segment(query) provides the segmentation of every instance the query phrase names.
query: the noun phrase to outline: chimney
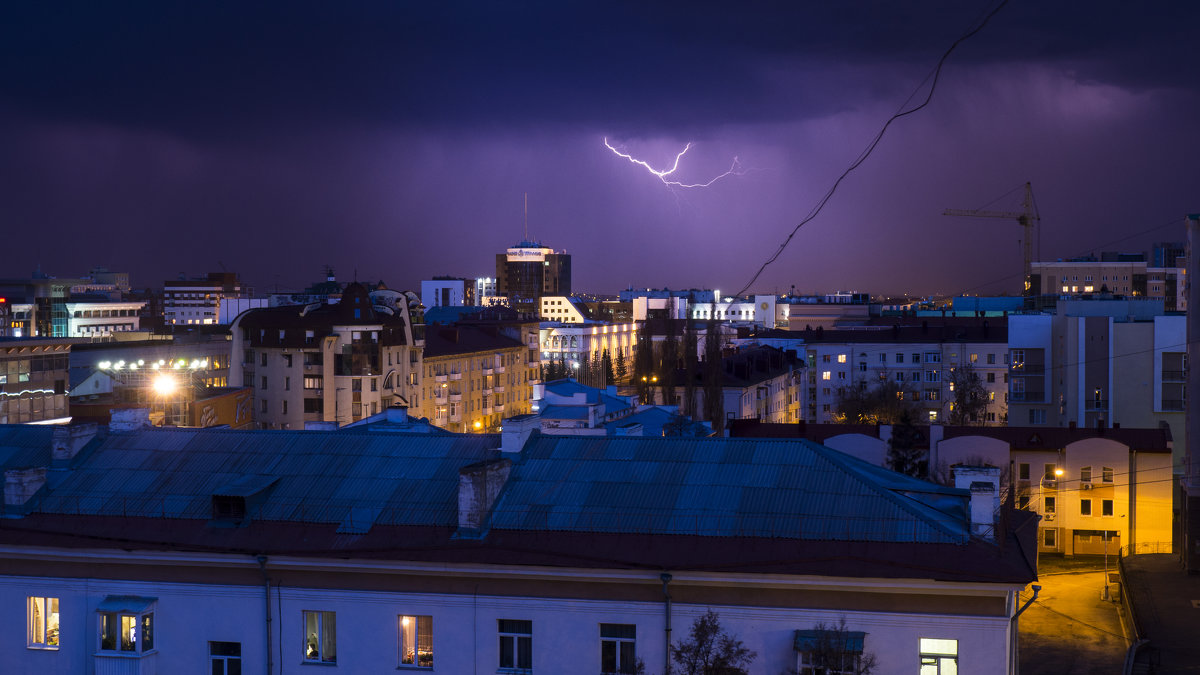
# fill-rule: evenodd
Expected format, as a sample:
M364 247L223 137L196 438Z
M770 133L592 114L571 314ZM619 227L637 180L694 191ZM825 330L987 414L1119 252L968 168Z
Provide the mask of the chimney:
M405 424L409 421L407 406L398 405L396 406L392 406L386 409L386 421L390 423Z
M502 453L520 453L532 433L540 428L541 421L539 415L525 414L502 420L500 449Z
M88 442L95 438L98 428L93 422L74 426L58 426L54 428L52 439L52 463L57 466L69 463Z
M5 506L24 506L45 484L47 471L46 467L32 467L31 468L5 470L4 501Z
M969 510L971 531L972 535L991 540L995 540L995 522L1000 507L999 492L1000 471L997 467L954 465L952 469L954 473L955 487L970 490Z
M480 529L511 472L512 460L504 458L468 465L460 469L458 496L458 526L460 530L476 531Z

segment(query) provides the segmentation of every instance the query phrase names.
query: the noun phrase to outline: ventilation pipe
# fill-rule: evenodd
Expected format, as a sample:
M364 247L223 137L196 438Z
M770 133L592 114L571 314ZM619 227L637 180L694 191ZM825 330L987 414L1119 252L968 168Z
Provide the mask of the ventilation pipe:
M671 665L671 643L672 621L671 617L672 601L668 586L673 577L668 573L662 573L660 576L664 598L665 616L664 649L664 675L670 675Z
M273 656L271 636L272 634L272 622L270 602L271 598L270 583L270 578L266 566L267 556L263 555L259 555L256 559L264 580L265 600L266 656L266 674L271 675L273 671Z

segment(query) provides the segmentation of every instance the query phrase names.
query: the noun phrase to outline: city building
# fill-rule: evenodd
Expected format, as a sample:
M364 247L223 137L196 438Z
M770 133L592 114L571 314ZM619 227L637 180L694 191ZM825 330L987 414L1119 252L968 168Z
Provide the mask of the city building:
M1151 299L1101 300L1060 300L1054 313L1009 316L1009 417L1015 425L1063 427L1073 424L1082 427L1111 426L1115 424L1129 428L1153 428L1166 423L1175 442L1177 466L1181 461L1186 439L1184 419L1186 405L1187 347L1185 316L1163 314L1160 301Z
M461 322L451 326L433 325L427 327L423 359L423 392L419 413L436 425L457 432L494 432L500 429L502 418L529 413L538 376L539 361L530 359L529 343L493 324ZM534 324L529 324L528 335L532 337Z
M1009 417L1005 397L1008 391L1008 331L1004 319L947 318L907 319L897 318L880 319L875 323L854 328L781 331L767 331L740 341L774 346L804 354L807 362L807 388L803 418L810 423L827 423L835 420L840 399L847 387L872 388L886 381L891 383L913 402L921 422L945 422L949 417L954 400L952 386L955 368L969 365L980 378L987 399L977 422L988 424L1004 424Z
M421 285L421 297L423 305L427 308L457 306L476 306L480 304L477 292L477 282L473 279L460 278L445 276L436 276L431 280L422 280Z
M936 424L915 426L915 449L922 454L921 464L930 478L942 483L954 482L955 466L984 465L1001 469L1001 498L1012 497L1015 507L1039 514L1038 551L1046 554L1073 555L1118 555L1123 547L1126 554L1173 551L1173 513L1172 440L1169 428L1105 428L1001 426L953 426ZM742 438L805 438L878 466L887 466L889 446L896 426L835 424L772 425L750 420L730 422L730 436Z
M638 327L636 323L611 324L598 322L590 323L573 323L543 322L540 331L541 361L546 362L553 361L563 363L570 369L581 369L584 364L601 359L606 350L615 367L619 361L624 360L628 373L632 372L633 351L638 341Z
M496 295L507 297L510 304L524 302L536 303L544 295L564 296L572 293L571 274L571 256L564 251L556 251L537 242L525 240L505 252L496 255Z
M334 431L245 431L189 429L0 427L0 466L6 474L0 594L0 651L11 673L291 672L310 664L360 673L426 668L440 672L567 673L620 671L616 653L658 672L669 662L668 644L687 639L690 624L711 609L724 628L757 654L749 673L771 675L799 668L811 655L812 630L845 620L854 653L874 653L880 675L909 674L932 664L941 672L1005 675L1015 671L1020 591L1036 577L1034 516L998 506L996 476L983 469L972 475L970 489L945 487L894 474L808 441L711 438L583 437L511 432L502 435L411 433L366 428Z
M70 420L68 393L70 354L73 340L42 338L0 338L0 424L33 424L64 423Z
M110 338L119 333L137 332L141 330L140 315L147 303L140 301L81 301L74 299L65 303L69 337L96 339Z
M1186 295L1182 292L1185 287L1185 268L1178 264L1177 250L1169 245L1162 245L1154 251L1160 263L1148 264L1145 254L1128 254L1106 253L1099 258L1089 256L1062 261L1033 263L1033 275L1045 295L1063 298L1077 298L1085 296L1120 296L1138 298L1162 298L1166 311L1186 311Z
M556 322L566 324L580 324L590 322L596 322L592 314L591 308L584 301L572 296L543 296L540 300L540 308L539 315L543 321Z
M378 413L395 404L419 408L421 392L421 331L416 329L407 297L390 305L374 302L365 285L349 283L337 304L294 305L249 310L240 314L231 326L233 359L241 362L230 369L229 386L254 388L254 415L261 429L303 429L306 422L325 421L347 424Z
M241 284L236 273L220 272L209 272L206 277L165 281L163 285L163 316L166 325L208 325L217 323L220 312L221 300L248 297L252 294L249 289Z

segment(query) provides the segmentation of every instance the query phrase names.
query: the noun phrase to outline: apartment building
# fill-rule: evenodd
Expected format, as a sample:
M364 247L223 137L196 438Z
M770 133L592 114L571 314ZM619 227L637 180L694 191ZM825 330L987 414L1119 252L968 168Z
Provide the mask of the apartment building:
M952 387L955 368L969 365L979 375L987 400L978 422L984 424L1002 424L1007 421L1008 333L1004 319L945 318L909 319L894 318L890 327L881 318L877 324L851 329L823 329L767 332L751 339L764 344L772 344L803 353L807 361L807 389L803 419L814 424L834 421L842 391L848 387L872 387L889 380L908 397L919 411L919 422L945 422L949 417L954 399Z
M1062 261L1033 263L1033 273L1044 295L1072 298L1097 295L1163 299L1165 311L1186 311L1187 305L1184 291L1186 270L1168 255L1160 256L1166 264L1158 266L1148 263L1144 254L1104 254L1099 260L1093 256Z
M495 325L461 322L451 326L432 326L427 329L423 360L423 392L419 413L436 425L455 432L494 432L499 430L503 418L530 413L540 361L530 359L529 344L510 334L506 335Z
M0 426L0 446L23 449L0 459L7 476L0 549L0 647L7 674L285 672L315 667L357 673L404 671L534 673L615 672L639 660L658 673L669 663L668 644L686 639L691 622L712 609L725 629L757 654L748 672L769 675L797 669L811 656L814 629L844 620L852 634L851 654L874 653L879 675L899 675L933 667L942 672L1007 675L1016 669L1019 592L1036 577L1031 513L999 511L994 478L980 477L970 490L939 486L878 469L809 441L717 438L602 438L544 435L411 433L366 427L330 431L241 431L210 429L60 429Z
M12 338L0 338L0 424L57 423L66 422L70 420L68 393L70 353L72 342L64 339Z
M1184 425L1187 339L1184 315L1164 315L1158 300L1060 300L1054 314L1016 315L1009 317L1010 420L1021 425L1065 427L1074 424L1080 427L1111 426L1115 424L1129 428L1153 428L1163 424L1169 425L1176 446L1175 461L1180 463L1187 433Z
M250 289L243 286L235 273L219 272L209 272L206 277L165 281L163 285L163 316L165 325L209 325L219 323L221 300L247 297L251 295Z
M364 285L351 282L338 303L253 309L240 314L231 326L233 359L241 365L230 368L229 385L254 388L254 415L261 429L303 429L306 422L333 422L347 424L378 413L393 405L420 406L422 348L407 305L402 302L387 305L375 303Z

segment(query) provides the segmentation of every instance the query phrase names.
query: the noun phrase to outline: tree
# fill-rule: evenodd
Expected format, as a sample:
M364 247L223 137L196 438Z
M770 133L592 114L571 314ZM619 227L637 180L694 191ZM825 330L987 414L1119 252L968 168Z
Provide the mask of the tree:
M633 376L640 402L646 404L653 402L651 398L653 391L654 381L651 379L656 377L653 372L654 362L653 346L649 331L643 326L639 333L634 353Z
M705 339L705 358L702 369L703 407L703 419L710 422L715 433L721 436L724 430L723 381L720 329L718 322L714 319L710 319L707 324Z
M683 414L695 419L697 412L697 380L699 376L698 339L694 321L688 320L685 326L683 337L682 354L684 365L684 387L682 405Z
M839 388L835 408L834 422L846 424L897 424L905 414L913 415L916 405L917 393L890 379L885 379L870 387L863 379L849 386Z
M924 456L924 452L917 446L921 433L914 424L910 413L905 411L898 422L893 426L887 455L888 469L914 477L923 478L928 473L927 461Z
M950 389L954 393L948 420L952 425L982 424L985 420L988 402L988 392L979 374L971 363L965 363L951 369Z
M805 675L825 675L832 673L851 675L870 675L876 667L875 654L863 652L860 640L861 635L855 635L847 629L844 617L836 624L818 623L805 637L805 649L801 650L801 668L799 672Z
M661 343L660 360L658 370L658 381L662 395L663 404L668 406L677 405L676 376L679 366L679 338L676 319L667 318L665 328L665 340Z
M724 631L719 622L719 615L710 609L705 614L699 617L693 622L688 639L671 646L671 658L679 666L679 675L748 675L747 667L758 655L746 647L743 642Z
M625 383L628 375L624 348L618 348L615 374L617 383Z
M612 360L608 349L604 349L602 357L602 362L605 386L612 383L615 383L615 374Z

